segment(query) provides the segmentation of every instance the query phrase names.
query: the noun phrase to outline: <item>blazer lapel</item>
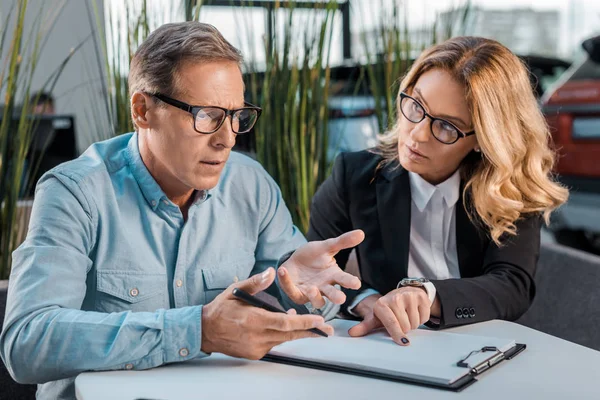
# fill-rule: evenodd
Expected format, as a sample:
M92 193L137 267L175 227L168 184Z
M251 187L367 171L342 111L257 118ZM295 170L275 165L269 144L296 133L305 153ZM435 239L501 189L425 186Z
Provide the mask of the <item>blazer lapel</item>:
M373 277L381 287L377 289L386 293L396 288L397 283L407 275L408 265L410 232L411 198L410 187L408 175L402 167L395 169L389 166L382 171L382 175L377 181L377 200L378 216L383 244L383 248L387 265L380 267L381 274L377 277Z
M461 183L460 196L455 208L456 212L456 235L457 253L459 264L460 273L462 278L474 277L481 274L481 260L483 260L483 249L485 238L481 230L470 220L463 204L463 186Z

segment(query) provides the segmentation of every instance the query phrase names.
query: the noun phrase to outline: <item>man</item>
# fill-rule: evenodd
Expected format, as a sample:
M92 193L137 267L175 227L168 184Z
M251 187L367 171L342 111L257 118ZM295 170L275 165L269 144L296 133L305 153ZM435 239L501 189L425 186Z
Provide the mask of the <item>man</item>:
M240 54L211 26L195 22L164 25L149 36L132 59L129 79L131 113L137 132L92 145L79 159L63 164L44 176L38 184L27 240L14 252L6 318L0 341L1 355L14 379L23 383L39 383L38 399L74 399L73 377L85 370L144 369L205 356L213 352L254 359L260 358L274 346L282 342L314 335L306 330L315 327L333 333L321 316L272 313L243 304L230 294L235 285L254 294L268 288L288 305L292 302L323 307L324 296L339 305L346 298L334 285L358 289L359 280L339 270L333 256L341 249L356 246L365 235L358 230L327 241L307 244L292 222L277 186L257 162L231 151L237 134L248 133L259 116L258 108L244 103ZM278 269L279 284L287 296L273 284L279 256L297 249Z
M50 143L49 138L54 135L53 130L50 123L41 123L37 120L35 127L27 156L23 163L22 171L21 187L19 195L19 199L33 197L34 188L31 182L35 182L45 171L49 170L47 160L45 158L47 148ZM55 114L55 106L53 97L49 92L40 91L33 94L29 97L30 114L39 117L50 117ZM56 163L52 166L58 165Z
M34 94L30 97L30 102L32 109L32 114L39 115L55 115L55 105L53 96L49 93L41 91Z
M31 115L35 116L34 128L32 133L31 144L23 168L23 177L20 198L33 198L34 194L35 184L43 174L61 163L72 160L78 156L75 135L75 128L69 116L56 116L54 97L48 92L40 91L30 96L29 104L31 109Z

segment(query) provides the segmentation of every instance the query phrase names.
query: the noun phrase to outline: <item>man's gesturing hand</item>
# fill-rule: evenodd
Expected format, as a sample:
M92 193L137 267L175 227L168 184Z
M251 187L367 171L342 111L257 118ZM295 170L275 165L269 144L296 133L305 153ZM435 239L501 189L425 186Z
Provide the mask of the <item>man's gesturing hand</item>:
M273 347L284 342L301 338L319 336L307 330L316 327L329 335L333 335L333 328L325 324L322 317L314 315L296 315L295 312L281 313L270 312L244 303L233 296L232 291L237 287L253 295L269 287L273 282L275 275L274 269L270 268L261 274L255 275L244 281L233 284L211 302L203 306L202 317L202 351L208 353L217 352L236 357L252 359L260 359Z
M278 268L279 284L292 301L298 304L310 303L317 308L323 307L325 303L323 296L327 297L330 301L336 304L343 304L346 297L343 292L334 287L335 283L350 289L358 289L361 285L360 279L341 270L337 264L334 256L341 250L353 248L362 242L365 236L363 230L355 230L327 240L310 242L297 249L289 259Z

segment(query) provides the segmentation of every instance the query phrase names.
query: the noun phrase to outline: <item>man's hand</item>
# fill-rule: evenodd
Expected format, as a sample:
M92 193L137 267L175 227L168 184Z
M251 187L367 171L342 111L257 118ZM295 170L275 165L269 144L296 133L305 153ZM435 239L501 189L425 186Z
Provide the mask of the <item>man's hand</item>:
M364 240L364 234L362 230L354 230L334 238L321 241L309 242L295 251L288 261L282 264L278 270L280 287L284 290L291 300L298 304L311 303L314 307L319 308L325 305L324 296L337 305L345 302L345 294L332 285L338 284L345 288L354 289L360 288L361 283L358 278L341 270L337 264L334 257L339 251L355 247Z
M408 345L409 342L405 335L411 330L416 329L422 324L429 320L432 309L432 305L424 289L416 287L403 287L392 291L382 297L379 295L373 295L366 298L357 305L356 311L364 318L362 322L356 325L349 330L349 336L363 336L379 328L384 327L396 343L402 345Z
M210 303L203 306L202 315L202 341L201 350L206 353L218 352L235 357L254 359L260 359L275 346L287 341L309 337L319 337L307 330L316 327L329 335L333 335L333 329L330 325L326 325L322 317L314 315L298 315L292 310L286 314L270 312L253 306L248 305L235 298L232 294L233 289L237 287L253 295L269 287L275 279L274 268L270 268L263 273L253 276L244 281L233 284Z

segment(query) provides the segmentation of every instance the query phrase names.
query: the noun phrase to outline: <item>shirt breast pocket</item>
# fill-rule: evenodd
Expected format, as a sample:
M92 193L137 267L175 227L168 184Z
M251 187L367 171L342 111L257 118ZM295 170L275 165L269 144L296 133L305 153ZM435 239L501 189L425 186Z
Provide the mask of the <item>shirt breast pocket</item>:
M216 297L231 285L235 280L242 281L248 278L254 266L254 257L246 257L233 261L229 261L220 263L212 267L202 269L202 273L204 282L205 301L204 304L208 304Z
M97 271L97 286L96 307L97 311L104 312L118 312L130 310L135 312L144 311L152 312L162 308L168 308L168 299L166 281L166 274L157 274L137 273L118 271Z

